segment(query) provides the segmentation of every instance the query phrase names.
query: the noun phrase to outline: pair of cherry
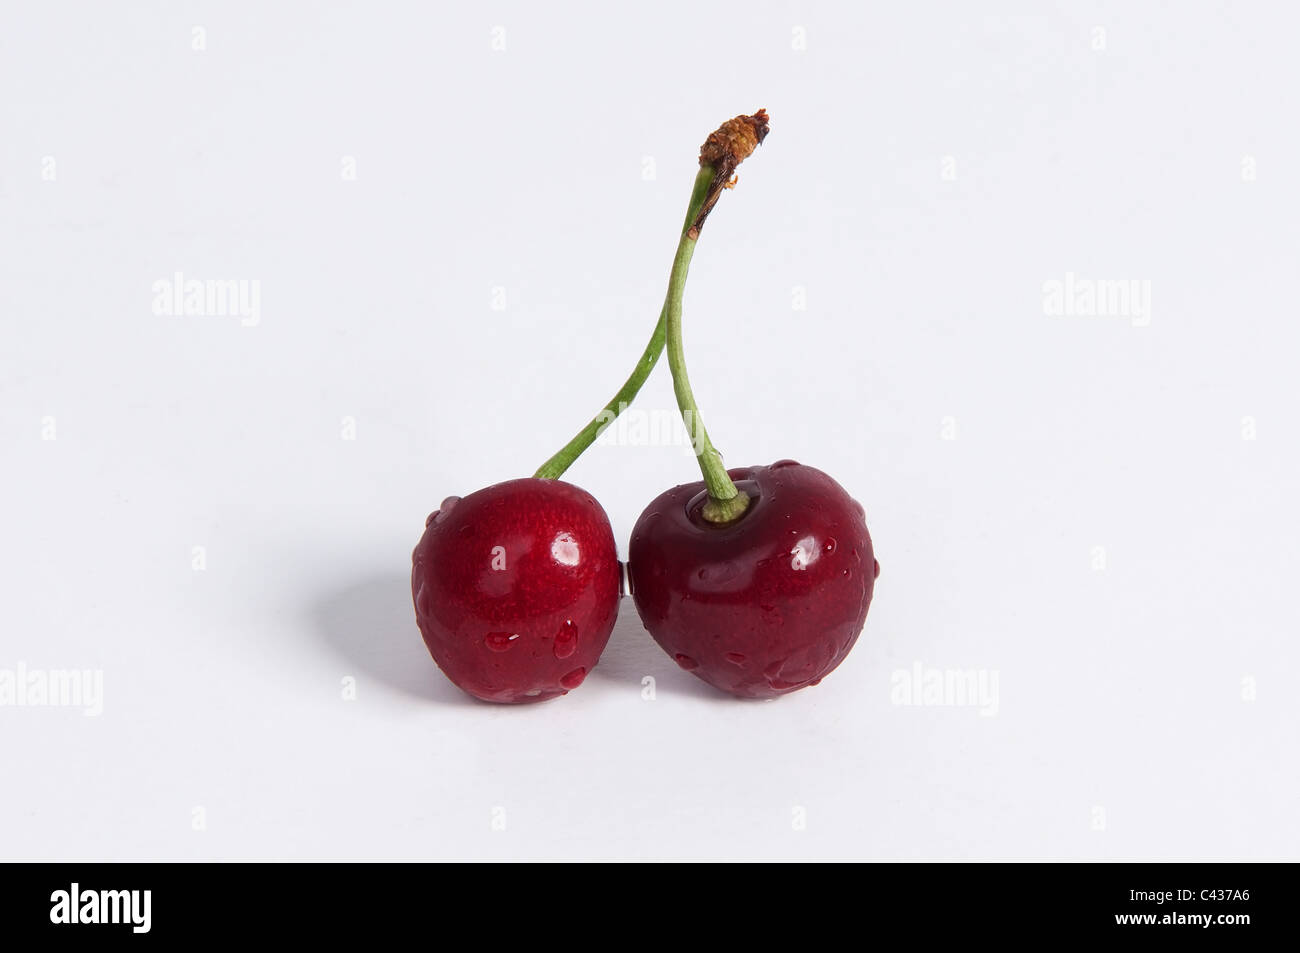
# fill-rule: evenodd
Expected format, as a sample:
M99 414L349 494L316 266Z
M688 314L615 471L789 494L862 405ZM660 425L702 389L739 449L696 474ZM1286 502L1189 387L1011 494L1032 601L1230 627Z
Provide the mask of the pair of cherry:
M671 488L651 502L634 525L628 560L629 587L642 621L655 640L680 666L722 690L741 697L771 697L816 684L845 658L863 628L879 570L861 506L825 472L790 461L727 471L705 430L687 378L681 336L681 305L687 270L702 224L739 165L768 133L768 115L761 111L725 122L701 148L700 164L660 320L635 371L606 408L532 478L509 480L445 502L430 516L413 556L412 588L418 625L432 657L455 684L482 700L511 703L541 700L576 689L596 664L613 629L622 592L620 563L609 519L593 495L557 478L633 398L666 346L679 405L695 446L704 480Z

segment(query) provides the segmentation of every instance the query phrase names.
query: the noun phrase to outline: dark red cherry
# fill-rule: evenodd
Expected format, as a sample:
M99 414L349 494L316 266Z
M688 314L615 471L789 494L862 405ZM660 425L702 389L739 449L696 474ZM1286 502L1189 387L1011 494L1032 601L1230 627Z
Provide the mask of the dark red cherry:
M817 683L844 660L864 626L878 570L862 507L833 479L821 471L789 460L765 466L729 470L738 488L752 496L749 508L735 521L718 527L699 515L707 496L703 483L684 484L662 494L649 505L634 526L629 554L629 582L640 617L655 640L681 667L722 690L743 697L775 697Z
M451 497L427 520L426 529L413 554L412 589L418 625L431 655L446 675L463 690L483 700L510 703L544 700L577 688L594 667L612 632L620 596L620 572L612 530L606 512L584 489L556 480L530 478L502 482L461 498Z

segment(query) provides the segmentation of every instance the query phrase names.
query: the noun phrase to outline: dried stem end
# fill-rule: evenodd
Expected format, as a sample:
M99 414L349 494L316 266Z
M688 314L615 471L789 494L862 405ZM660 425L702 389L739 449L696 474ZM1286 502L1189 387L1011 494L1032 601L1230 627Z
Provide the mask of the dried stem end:
M691 226L696 235L724 189L734 186L733 176L737 167L763 142L769 131L769 118L765 109L760 109L751 116L740 115L725 122L709 136L701 148L699 160L701 167L712 167L714 174L704 205Z

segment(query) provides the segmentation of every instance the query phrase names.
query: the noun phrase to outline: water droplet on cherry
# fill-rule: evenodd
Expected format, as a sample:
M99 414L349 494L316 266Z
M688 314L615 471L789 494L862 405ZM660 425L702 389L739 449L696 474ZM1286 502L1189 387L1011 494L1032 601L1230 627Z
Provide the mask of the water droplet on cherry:
M789 679L783 671L787 660L779 660L768 665L764 670L763 674L769 685L773 690L782 691L798 687L800 683Z
M728 652L725 656L726 660L737 665L743 665L747 659L743 654L734 652Z
M560 680L560 684L564 689L569 690L575 689L580 686L585 679L587 673L585 668L580 667L564 675Z
M698 668L699 662L689 656L680 653L675 655L675 659L681 668L688 671Z
M561 659L567 658L573 655L577 647L577 631L576 626L572 620L567 620L555 638L553 647L556 658Z
M507 651L511 646L520 636L516 633L493 632L486 635L484 639L485 646L490 650L498 653Z

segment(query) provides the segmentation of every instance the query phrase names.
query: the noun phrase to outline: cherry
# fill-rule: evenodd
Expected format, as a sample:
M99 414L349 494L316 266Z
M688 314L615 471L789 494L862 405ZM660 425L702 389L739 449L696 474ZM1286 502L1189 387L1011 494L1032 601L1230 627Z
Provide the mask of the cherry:
M453 683L480 700L508 703L532 702L561 695L579 686L594 667L609 638L617 615L622 580L612 530L606 513L591 495L574 485L554 479L525 478L500 483L459 498L450 497L428 518L425 531L413 553L412 589L418 626L432 657Z
M845 658L864 626L878 569L863 510L841 486L823 472L788 460L768 466L726 470L701 417L685 363L682 317L684 286L709 203L682 237L670 276L666 311L665 346L679 407L704 480L667 491L652 502L635 525L629 555L629 578L636 607L651 636L683 667L720 689L744 697L771 697L816 684ZM701 147L699 181L707 181L710 196L731 184L730 172L762 143L768 132L768 115L763 110L725 122Z
M844 660L864 626L878 570L862 507L834 480L818 469L785 460L766 466L732 469L727 473L750 501L743 515L725 524L712 524L701 515L708 496L703 481L679 486L660 494L644 511L633 528L629 557L629 587L639 614L650 634L679 665L719 689L741 697L772 697L816 684Z

